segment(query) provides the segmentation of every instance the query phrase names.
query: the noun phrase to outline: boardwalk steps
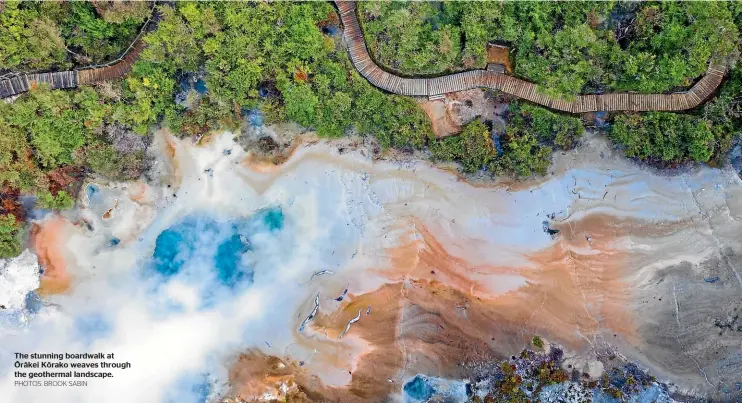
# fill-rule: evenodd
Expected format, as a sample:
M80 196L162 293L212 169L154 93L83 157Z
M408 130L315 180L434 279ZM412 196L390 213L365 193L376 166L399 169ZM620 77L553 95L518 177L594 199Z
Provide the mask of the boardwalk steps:
M356 12L356 3L352 1L335 1L344 27L344 39L347 45L352 63L363 77L376 87L395 94L440 99L444 94L477 88L487 88L500 91L552 109L570 113L578 113L602 111L679 111L695 108L711 96L721 83L726 71L724 66L716 65L709 66L705 75L688 91L671 94L652 94L614 93L590 95L580 95L571 101L552 98L539 92L535 84L506 74L485 70L473 70L432 78L403 78L384 71L372 59L365 43Z

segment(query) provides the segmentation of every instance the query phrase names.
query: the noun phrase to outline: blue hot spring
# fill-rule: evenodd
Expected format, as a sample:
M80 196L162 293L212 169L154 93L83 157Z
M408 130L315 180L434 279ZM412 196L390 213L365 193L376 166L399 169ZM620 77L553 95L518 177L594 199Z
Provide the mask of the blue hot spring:
M252 249L250 238L260 233L281 231L284 224L284 214L279 206L260 210L250 217L227 220L220 220L209 214L195 214L187 216L159 234L156 240L151 264L147 268L148 274L159 276L165 281L175 276L183 276L187 279L200 279L209 278L219 284L232 289L250 284L253 278L253 270L244 262L243 255Z
M403 385L403 390L410 400L417 401L426 401L431 398L435 394L435 390L430 384L425 377L420 375L416 375L412 380Z

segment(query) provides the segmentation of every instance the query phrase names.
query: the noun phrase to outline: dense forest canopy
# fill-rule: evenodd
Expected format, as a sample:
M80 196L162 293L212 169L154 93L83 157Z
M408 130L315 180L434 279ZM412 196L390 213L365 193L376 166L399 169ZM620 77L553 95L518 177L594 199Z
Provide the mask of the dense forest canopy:
M435 140L430 121L414 99L382 93L360 77L350 62L341 38L338 16L330 2L183 2L156 5L157 27L143 36L146 47L127 76L91 87L55 92L42 85L0 107L0 258L18 254L26 215L22 197L29 195L39 209L70 209L81 180L91 172L116 180L137 179L146 168L145 151L153 126L163 124L181 136L198 136L217 129L238 129L252 113L259 113L267 124L292 120L330 139L354 133L375 137L382 148L421 150L439 161L457 161L467 173L525 176L548 173L552 150L568 150L577 145L584 129L579 118L559 114L522 102L512 102L506 115L507 127L499 131L476 119L458 136ZM487 41L510 43L516 74L536 82L552 96L570 97L577 93L622 90L659 93L688 85L702 73L710 60L733 66L739 54L739 28L742 24L741 3L497 2L363 2L359 11L372 53L385 66L408 74L433 73L483 66ZM76 68L115 59L130 46L152 13L152 3L116 1L70 2L5 2L0 7L0 74ZM612 115L608 135L632 157L668 164L685 161L718 162L739 133L742 114L740 95L741 70L734 67L718 98L691 114L653 113ZM196 78L203 83L198 91L183 85Z
M122 53L136 36L141 24L150 14L151 6L145 2L35 2L20 2L11 0L4 2L0 18L0 71L9 70L16 72L66 68L109 61Z
M738 2L525 2L359 2L362 24L371 52L381 64L404 74L433 74L476 67L483 68L486 62L486 44L491 41L510 44L516 74L540 85L541 90L549 95L571 99L577 94L615 91L662 92L688 86L704 72L709 61L720 63L738 57L739 30L737 26L742 8Z

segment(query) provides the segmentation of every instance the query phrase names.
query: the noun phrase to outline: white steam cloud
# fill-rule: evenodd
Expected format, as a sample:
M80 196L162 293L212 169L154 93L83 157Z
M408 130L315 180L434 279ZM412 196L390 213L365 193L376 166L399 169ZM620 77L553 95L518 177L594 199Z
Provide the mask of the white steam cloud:
M152 186L140 200L130 197L136 185L101 186L99 195L91 197L89 208L79 213L93 227L67 225L63 247L68 270L75 280L71 293L50 297L44 307L27 323L17 322L9 311L19 312L27 292L38 286L37 267L29 251L0 269L0 297L9 309L2 314L6 321L0 329L0 401L12 403L43 402L70 403L133 403L196 402L224 387L230 357L249 348L306 361L310 371L313 352L298 342L297 328L312 309L317 294L334 298L349 284L351 294L374 289L383 281L366 269L382 269L390 265L385 250L396 245L400 227L411 216L422 220L454 254L464 255L472 263L492 262L494 249L499 264L521 264L523 254L548 246L552 241L540 224L550 212L564 218L587 211L575 208L590 199L600 200L605 188L622 195L645 193L652 197L595 202L595 209L617 214L672 217L686 213L672 194L680 182L651 176L635 177L623 164L611 173L601 166L559 174L535 189L516 192L469 187L451 175L419 163L407 170L390 163L374 163L354 152L340 157L329 144L303 148L276 172L258 173L242 165L245 155L226 133L201 147L175 141L179 186ZM283 210L285 226L279 231L257 231L249 240L252 249L242 258L253 270L253 283L246 288L218 286L210 262L214 251L209 238L194 242L192 256L182 272L167 279L147 274L158 234L189 216L208 216L219 222L250 217L262 209L277 206ZM114 379L90 379L88 387L16 387L13 364L15 353L116 353L113 361L130 362L133 368L115 371ZM493 292L501 292L504 282L518 288L521 279L494 278L480 282L492 285ZM101 213L113 207L116 203L111 219L103 220ZM326 377L325 381L341 384L348 379ZM312 278L312 274L325 270L337 273ZM209 303L204 303L204 291L209 291ZM196 236L213 237L208 231ZM110 247L113 238L122 242Z

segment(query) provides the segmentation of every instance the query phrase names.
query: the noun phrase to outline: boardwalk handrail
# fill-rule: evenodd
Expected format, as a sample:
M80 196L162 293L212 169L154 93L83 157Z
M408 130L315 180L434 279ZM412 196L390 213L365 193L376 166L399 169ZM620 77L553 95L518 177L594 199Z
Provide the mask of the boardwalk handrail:
M76 68L73 70L82 70L98 68L107 67L119 62L123 60L129 53L139 41L145 32L148 26L152 20L156 12L157 2L153 2L153 5L148 17L139 32L135 38L124 51L120 54L118 58L103 64L95 65L90 65L82 67Z
M706 73L690 90L671 94L613 93L589 95L579 95L572 101L553 98L540 92L536 84L508 75L485 70L472 70L431 78L405 78L390 73L380 68L370 56L356 13L356 2L335 0L343 26L343 37L353 65L361 75L373 85L394 94L412 96L439 97L443 94L477 88L488 88L500 91L555 110L572 113L603 111L679 111L695 108L711 96L721 83L727 69L720 65L710 65ZM27 91L37 82L47 82L53 88L71 88L124 76L129 70L145 46L141 39L150 22L155 19L156 3L149 18L135 40L119 58L104 65L87 67L68 71L34 74L7 74L0 77L0 98L6 98Z
M352 62L357 71L374 86L394 94L410 96L439 97L443 94L477 88L487 88L497 90L552 109L570 113L578 113L604 111L679 111L695 108L711 96L721 83L726 72L725 67L720 65L710 65L705 74L690 90L669 94L612 93L587 95L579 95L572 101L553 98L540 92L536 84L502 73L485 70L472 70L431 78L407 78L398 76L384 70L376 64L370 55L357 16L356 3L352 1L335 1L343 26L343 35Z
M11 72L0 76L0 99L14 96L27 91L39 83L47 83L53 89L63 89L74 88L80 85L90 84L123 76L128 73L144 47L142 38L151 25L152 21L156 21L156 13L157 1L152 6L150 15L135 38L121 55L116 59L104 64L81 67L72 70L40 73L17 73Z

